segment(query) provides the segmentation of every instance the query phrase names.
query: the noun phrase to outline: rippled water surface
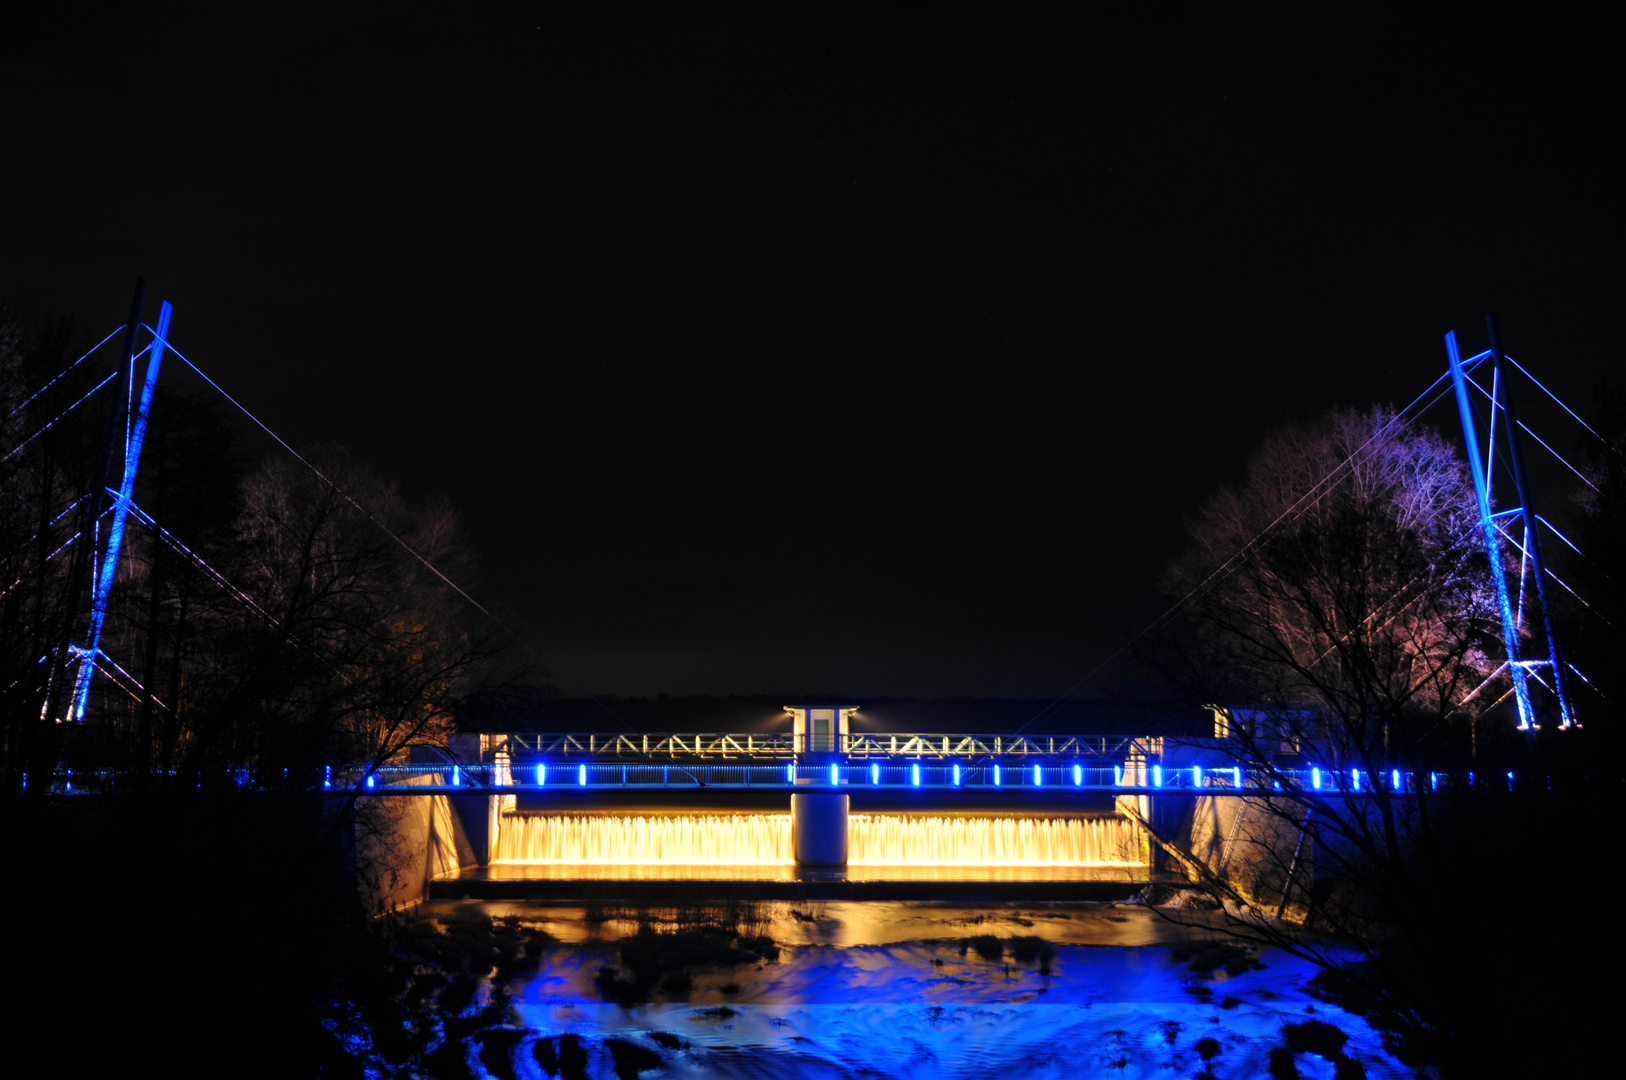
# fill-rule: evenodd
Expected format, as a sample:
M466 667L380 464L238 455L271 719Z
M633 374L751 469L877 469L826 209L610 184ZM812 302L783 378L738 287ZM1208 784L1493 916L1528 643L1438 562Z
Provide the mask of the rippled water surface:
M567 942L551 949L539 974L515 988L521 1023L541 1038L576 1033L588 1050L588 1076L615 1076L603 1039L616 1036L659 1050L665 1064L643 1077L1191 1077L1205 1068L1195 1044L1208 1035L1222 1048L1209 1067L1215 1077L1265 1077L1268 1052L1280 1044L1283 1025L1312 1018L1334 1024L1349 1036L1344 1050L1372 1077L1410 1077L1413 1073L1388 1056L1366 1021L1311 998L1301 989L1315 971L1276 951L1259 956L1266 967L1231 978L1218 971L1205 1001L1193 992L1195 977L1170 958L1170 944L1192 937L1143 908L1116 905L946 906L900 903L833 902L820 906L768 905L768 932L786 945L779 962L700 974L688 999L625 1009L605 1003L592 989L593 974L616 957L604 942L633 931L633 923L588 924L579 908L484 904L492 915L520 914ZM1049 976L1007 957L993 963L959 951L959 939L973 934L1041 936L1057 946ZM1333 1078L1334 1064L1311 1053L1296 1060L1301 1076ZM545 1076L527 1045L521 1047L521 1075ZM662 1048L653 1033L675 1035L688 1045Z

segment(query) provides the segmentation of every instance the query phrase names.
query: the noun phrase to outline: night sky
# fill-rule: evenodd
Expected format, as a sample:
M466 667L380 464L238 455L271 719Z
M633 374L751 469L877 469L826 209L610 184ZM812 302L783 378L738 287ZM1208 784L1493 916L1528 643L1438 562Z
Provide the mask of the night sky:
M1064 691L1157 609L1157 578L1208 492L1239 477L1249 449L1275 425L1343 405L1409 401L1443 370L1445 330L1482 349L1484 312L1498 309L1508 350L1579 406L1619 360L1619 175L1605 164L1620 141L1613 32L1547 9L1504 18L1477 8L1422 21L1405 6L1099 7L1061 21L980 9L805 6L387 5L335 8L35 3L0 29L0 295L26 319L71 312L97 338L122 320L136 273L175 305L174 343L295 445L340 440L416 496L450 495L483 557L478 593L523 618L570 692L1052 696Z

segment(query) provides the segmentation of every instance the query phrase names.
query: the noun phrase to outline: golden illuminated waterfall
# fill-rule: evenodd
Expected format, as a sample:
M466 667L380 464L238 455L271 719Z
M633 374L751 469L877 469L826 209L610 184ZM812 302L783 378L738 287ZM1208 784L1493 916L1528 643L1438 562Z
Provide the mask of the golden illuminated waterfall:
M494 858L499 862L586 864L789 864L793 862L790 814L507 814L501 817ZM853 813L849 818L849 863L863 865L1104 866L1139 865L1145 862L1140 829L1123 817L1006 817Z
M849 863L864 865L962 865L1023 866L1136 865L1144 862L1140 832L1132 822L1122 817L1046 818L964 816L913 814L852 814L849 819Z
M494 859L505 862L617 864L766 864L793 863L790 814L757 813L753 814L658 814L542 815L508 814L501 818Z

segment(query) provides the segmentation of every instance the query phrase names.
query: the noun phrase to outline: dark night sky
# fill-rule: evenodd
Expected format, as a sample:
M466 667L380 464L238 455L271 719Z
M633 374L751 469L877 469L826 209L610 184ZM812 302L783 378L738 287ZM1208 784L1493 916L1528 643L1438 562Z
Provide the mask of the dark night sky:
M135 273L176 306L174 341L297 446L337 438L417 494L450 494L483 556L482 594L515 610L576 691L1054 696L1153 611L1159 567L1183 545L1182 523L1273 425L1339 405L1408 401L1443 369L1442 333L1454 326L1476 352L1486 309L1499 309L1509 349L1579 404L1619 358L1619 183L1605 157L1619 141L1611 34L1571 14L1458 12L1423 23L1404 6L1139 8L1058 19L868 7L634 8L602 4L273 8L263 19L232 6L71 4L38 4L0 33L0 295L28 318L69 311L98 336L122 319Z

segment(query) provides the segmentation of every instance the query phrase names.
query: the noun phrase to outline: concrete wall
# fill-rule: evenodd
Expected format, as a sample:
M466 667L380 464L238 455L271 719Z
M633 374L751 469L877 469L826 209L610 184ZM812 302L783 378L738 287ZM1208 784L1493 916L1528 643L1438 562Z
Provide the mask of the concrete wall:
M480 806L457 807L448 795L359 798L356 809L357 886L371 909L380 910L412 904L427 897L429 883L436 878L454 876L463 868L487 863L492 836L488 796L456 796L461 801L479 800ZM471 831L466 823L472 819L478 827Z

